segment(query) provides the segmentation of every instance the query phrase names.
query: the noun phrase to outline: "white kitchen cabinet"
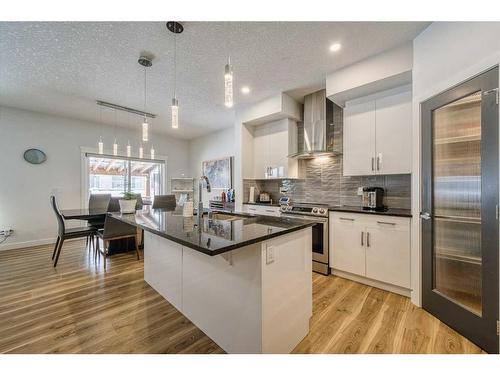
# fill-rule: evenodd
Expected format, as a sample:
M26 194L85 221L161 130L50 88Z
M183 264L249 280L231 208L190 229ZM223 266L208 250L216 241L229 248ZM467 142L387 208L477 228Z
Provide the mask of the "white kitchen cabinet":
M399 220L395 218L386 218L384 217L373 221L367 225L366 230L367 235L366 242L366 277L406 288L410 288L410 251L409 220Z
M362 237L363 235L362 231L363 225L354 215L345 214L339 215L333 214L330 220L330 231L329 236L331 244L330 251L330 266L336 269L342 270L347 272L361 275L365 275L365 249Z
M412 112L412 98L410 90L403 92L383 97L376 100L375 120L376 126L376 142L375 149L377 160L377 166L376 171L380 174L394 174L411 173L411 134Z
M400 174L411 173L411 139L412 105L411 90L398 88L347 103L344 110L343 173L346 176L382 174Z
M334 270L345 272L382 283L410 289L410 218L378 215L335 212L330 212L330 267Z
M374 173L375 137L376 136L375 129L375 101L369 101L363 103L350 105L344 109L344 145L343 149L344 155L343 159L344 163L343 173L347 176L356 175L368 175Z
M275 177L297 178L298 168L298 163L296 159L287 157L295 151L292 139L296 141L296 137L290 135L295 135L297 125L295 121L288 119L283 119L255 126L253 130L253 152L254 158L253 162L254 172L253 174L255 179L261 179L270 178L265 174L271 167L275 172Z
M280 207L278 206L255 205L253 205L255 204L243 204L243 212L244 212L256 215L273 216L279 217L281 214Z

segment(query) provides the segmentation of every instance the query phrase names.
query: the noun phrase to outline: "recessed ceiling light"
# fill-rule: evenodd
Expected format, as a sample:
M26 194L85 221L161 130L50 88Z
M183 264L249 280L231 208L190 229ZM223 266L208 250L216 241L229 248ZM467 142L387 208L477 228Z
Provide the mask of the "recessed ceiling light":
M333 43L335 44L331 44L329 48L331 52L336 52L340 50L342 46L341 45L340 43Z
M241 92L244 94L246 94L250 93L250 88L248 86L244 86L241 88Z

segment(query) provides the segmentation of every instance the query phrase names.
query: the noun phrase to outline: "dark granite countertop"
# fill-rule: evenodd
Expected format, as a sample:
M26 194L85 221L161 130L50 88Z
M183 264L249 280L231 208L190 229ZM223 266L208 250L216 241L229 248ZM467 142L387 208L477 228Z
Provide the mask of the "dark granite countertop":
M249 203L251 202L246 202L242 204L249 205L256 205L267 206L280 207L280 204L278 203L265 203L257 202Z
M181 210L174 210L154 209L148 207L133 214L109 213L112 217L178 243L209 255L216 255L242 247L312 226L314 222L298 219L294 219L246 214L237 212L216 210L218 213L235 215L240 218L233 220L218 220L204 217L199 231L197 216L184 218Z
M368 214L383 215L389 216L406 217L412 217L411 210L409 209L388 208L384 211L366 210L359 206L332 206L328 208L331 211L347 212L356 213Z

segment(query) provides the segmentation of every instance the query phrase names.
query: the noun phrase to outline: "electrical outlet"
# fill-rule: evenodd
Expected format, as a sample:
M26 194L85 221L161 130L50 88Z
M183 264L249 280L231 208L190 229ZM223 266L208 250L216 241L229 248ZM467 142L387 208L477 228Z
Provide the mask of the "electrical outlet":
M275 260L275 250L273 246L267 246L266 251L266 264L269 264L274 262Z
M357 191L357 195L360 196L363 194L363 188L365 187L358 187Z
M3 237L7 237L10 236L13 232L13 230L9 228L4 229L0 230L0 235L5 236Z

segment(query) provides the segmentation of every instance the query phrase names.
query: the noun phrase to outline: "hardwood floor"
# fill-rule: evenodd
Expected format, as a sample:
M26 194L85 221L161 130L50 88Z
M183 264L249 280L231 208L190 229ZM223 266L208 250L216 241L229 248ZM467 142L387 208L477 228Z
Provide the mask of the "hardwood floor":
M58 266L55 270L51 263L52 246L44 246L0 252L0 352L5 353L223 353L223 350L143 281L143 261L137 261L133 252L109 257L106 273L102 261L95 263L80 241L68 241L64 246ZM294 353L481 353L479 348L423 310L412 305L408 298L333 276L329 277L313 274L313 315L310 334L295 348Z

